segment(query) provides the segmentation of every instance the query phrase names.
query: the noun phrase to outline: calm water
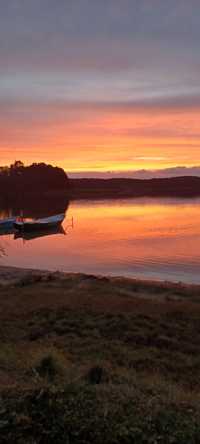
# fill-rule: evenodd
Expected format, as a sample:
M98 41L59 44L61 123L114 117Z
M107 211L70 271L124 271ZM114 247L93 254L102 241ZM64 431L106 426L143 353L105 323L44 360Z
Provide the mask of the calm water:
M118 201L114 200L100 201L79 201L71 203L66 213L66 217L63 224L66 230L66 235L60 234L54 234L30 240L14 239L13 235L0 235L0 265L25 267L68 271L131 276L136 277L200 283L200 199L191 200L173 199L129 199ZM72 216L74 221L74 227L70 226Z

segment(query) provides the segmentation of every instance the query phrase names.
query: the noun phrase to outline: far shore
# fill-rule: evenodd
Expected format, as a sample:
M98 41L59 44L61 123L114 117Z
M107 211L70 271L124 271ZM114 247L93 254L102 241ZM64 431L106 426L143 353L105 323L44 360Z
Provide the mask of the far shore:
M112 198L116 199L125 198L150 197L180 197L185 198L200 197L200 177L190 176L185 176L181 177L165 178L143 179L112 178L106 179L69 179L69 200L84 199L97 199Z
M34 189L24 188L22 192L13 188L9 191L5 190L1 193L0 200L1 207L5 207L13 208L17 207L21 208L24 206L34 208L38 211L45 206L45 210L48 211L50 206L54 208L54 211L60 212L67 207L70 201L86 199L88 200L141 198L145 197L181 198L196 198L200 197L200 177L190 176L180 177L156 179L128 179L124 178L102 179L69 179L67 185L59 188L40 191Z

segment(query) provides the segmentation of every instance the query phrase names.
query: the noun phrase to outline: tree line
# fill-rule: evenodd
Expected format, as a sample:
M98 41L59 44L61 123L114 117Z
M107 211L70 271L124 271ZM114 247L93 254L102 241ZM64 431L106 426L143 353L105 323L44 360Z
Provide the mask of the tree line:
M8 167L0 167L0 185L1 193L5 194L20 193L25 193L30 192L35 193L46 192L67 189L69 184L68 176L62 168L56 167L51 166L44 163L34 163L29 166L25 166L21 161L16 161Z

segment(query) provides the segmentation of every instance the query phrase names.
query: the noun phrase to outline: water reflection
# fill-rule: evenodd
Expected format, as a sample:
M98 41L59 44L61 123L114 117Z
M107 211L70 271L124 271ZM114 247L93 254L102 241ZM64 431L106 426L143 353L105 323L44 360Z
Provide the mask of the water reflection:
M4 249L3 245L0 244L0 257L5 256L6 255L5 248Z
M38 233L31 238L15 236L14 240L12 235L2 236L7 241L6 248L7 256L1 257L1 264L43 269L62 270L72 272L81 272L132 276L147 278L161 279L190 282L200 282L199 270L200 266L200 199L189 200L179 199L126 199L128 200L86 201L72 201L66 212L66 216L63 226L66 232L66 237L60 233ZM71 230L73 225L71 221L72 215L75 220L75 229Z
M64 235L67 233L62 225L59 225L54 227L50 227L40 230L35 230L28 232L24 231L18 232L16 231L14 234L14 238L15 240L20 238L25 241L36 239L42 237L56 235L62 234Z
M0 220L4 221L8 218L16 217L16 215L23 215L23 218L34 219L53 216L58 212L63 214L64 212L65 218L69 203L68 199L65 197L40 199L34 199L28 200L23 198L14 201L12 207L6 206L0 210ZM48 236L49 237L53 235L65 235L66 231L62 225L58 225L50 227L46 227L41 230L34 230L31 232L22 231L20 232L15 229L14 224L6 224L4 225L0 225L0 257L6 256L6 247L10 247L9 240L14 239L12 240L22 239L24 243L26 241Z
M53 216L55 214L59 214L64 213L68 210L69 202L68 197L64 196L58 194L53 197L49 198L47 194L40 199L37 197L31 199L27 196L21 196L21 198L18 197L17 199L11 198L13 199L2 203L0 200L0 219L2 219L14 216L14 217L21 214L26 218L40 218Z
M0 236L11 235L9 234L14 234L15 230L14 231L14 226L13 226L9 228L4 228L0 227Z
M74 228L73 227L73 223L67 225L65 230L62 224L50 227L44 228L40 230L26 231L18 231L13 227L9 229L0 229L0 236L4 237L3 240L8 246L8 235L13 235L12 238L14 240L21 239L23 242L32 240L44 237L48 237L48 238L54 235L67 235L66 230L70 227ZM6 256L6 245L3 245L3 243L0 243L0 257ZM6 240L7 242L4 241Z

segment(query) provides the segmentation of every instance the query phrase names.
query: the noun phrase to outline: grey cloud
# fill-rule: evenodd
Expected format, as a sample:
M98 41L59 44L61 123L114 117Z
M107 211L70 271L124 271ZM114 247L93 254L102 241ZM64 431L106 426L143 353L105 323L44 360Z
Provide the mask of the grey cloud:
M200 4L197 0L192 0L187 4L182 0L169 0L165 2L158 0L111 0L107 1L91 0L61 0L57 2L53 0L9 0L0 0L1 13L0 20L0 49L1 59L8 67L12 65L12 59L16 65L23 63L27 67L40 63L55 66L63 65L69 69L71 65L82 68L112 69L130 66L141 63L145 65L144 60L140 60L145 55L156 62L156 55L155 48L160 48L160 58L163 51L165 56L174 55L183 57L187 56L193 62L198 58L199 50L198 40L200 36L199 23Z
M130 126L127 128L112 128L107 129L102 126L102 131L108 131L114 135L132 136L142 134L147 136L151 135L155 136L184 136L188 135L196 137L200 135L196 128L194 133L194 127L190 128L189 124L185 128L185 123L182 122L182 115L191 111L193 112L193 119L197 119L200 112L200 96L191 96L164 97L131 101L109 101L104 100L100 101L59 100L40 100L37 96L36 100L30 99L5 97L0 100L0 113L1 117L0 121L31 122L37 122L41 121L41 123L53 121L77 121L87 117L89 122L92 116L111 115L115 114L122 115L126 114L130 116L149 115L150 119L148 127L146 121L145 126L138 128L133 128ZM167 111L169 117L176 118L176 125L171 127L165 123L159 125L154 121L153 116L160 116ZM93 130L95 126L93 122Z
M5 118L4 114L20 119L25 119L32 114L32 120L46 119L55 113L61 117L65 111L69 116L77 111L80 113L92 110L96 112L109 111L134 113L142 111L151 112L166 109L179 112L191 109L200 110L200 53L199 49L200 31L199 23L200 9L200 0L167 0L58 0L0 0L0 101L1 121Z

